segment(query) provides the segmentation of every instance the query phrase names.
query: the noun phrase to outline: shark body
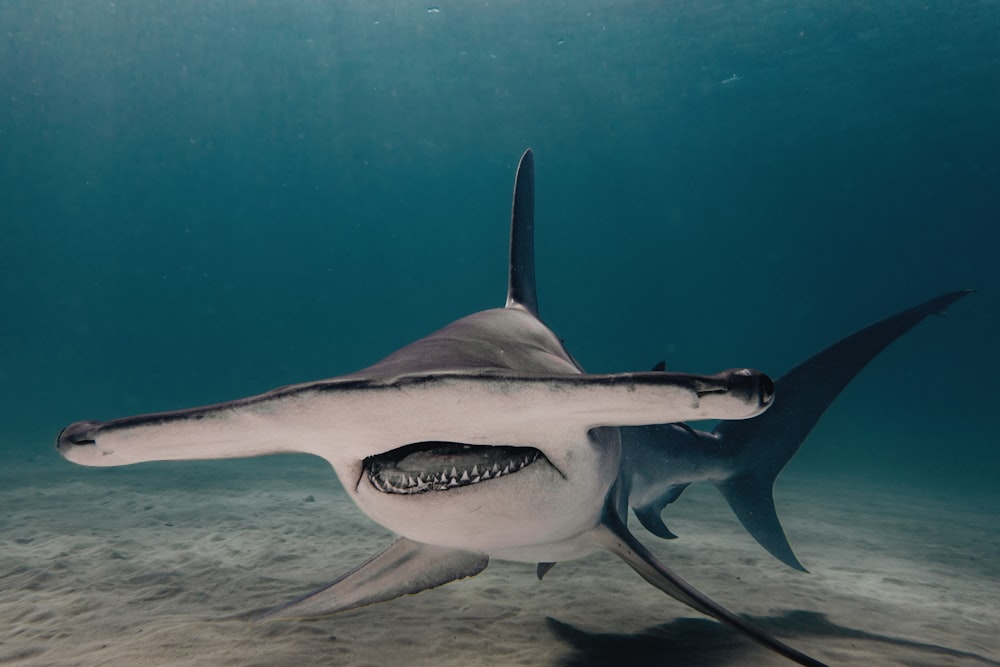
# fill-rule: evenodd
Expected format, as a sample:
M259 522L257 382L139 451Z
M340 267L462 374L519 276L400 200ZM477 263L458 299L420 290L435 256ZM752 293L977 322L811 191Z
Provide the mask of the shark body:
M630 505L645 526L661 537L672 537L659 513L692 482L707 479L717 483L750 533L779 560L801 569L775 516L770 485L840 389L882 348L916 323L964 294L954 293L896 316L894 327L854 334L865 342L836 382L823 381L825 366L842 360L836 345L820 354L814 378L795 369L780 381L805 398L789 399L780 419L794 421L798 429L772 446L774 420L755 426L774 400L774 385L767 376L747 368L706 376L654 371L598 375L585 373L539 316L534 273L534 164L530 148L518 164L513 203L508 294L505 307L471 314L351 375L280 388L257 396L186 410L71 424L58 435L57 448L70 461L99 467L162 460L234 458L289 452L312 453L329 461L348 494L369 517L401 536L388 548L328 585L264 614L267 619L321 616L414 593L480 573L492 558L537 563L539 578L557 561L584 557L602 549L618 555L652 585L799 664L821 666L819 662L762 631L697 591L656 559L626 528ZM697 431L677 423L695 419L725 419L713 433Z

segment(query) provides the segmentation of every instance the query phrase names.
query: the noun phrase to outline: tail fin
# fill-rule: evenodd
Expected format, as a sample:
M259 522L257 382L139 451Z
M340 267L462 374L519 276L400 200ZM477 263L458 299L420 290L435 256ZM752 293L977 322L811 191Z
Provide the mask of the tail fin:
M512 208L508 291L506 304L506 308L519 307L538 317L538 309L535 276L534 249L534 163L532 150L528 148L523 154L520 160L516 174Z
M776 381L776 401L767 412L751 420L721 422L714 432L728 450L741 452L743 470L716 484L745 528L773 556L795 569L804 570L792 551L775 512L772 493L775 479L798 449L825 411L849 382L882 350L931 314L943 315L949 305L972 291L962 290L942 295L877 322L835 343L794 368Z

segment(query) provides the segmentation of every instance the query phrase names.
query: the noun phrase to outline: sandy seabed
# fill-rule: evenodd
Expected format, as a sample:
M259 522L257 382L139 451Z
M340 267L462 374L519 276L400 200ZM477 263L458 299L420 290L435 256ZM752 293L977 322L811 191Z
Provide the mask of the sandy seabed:
M391 542L392 536L357 511L324 462L303 457L190 464L158 464L115 470L85 469L50 460L0 462L0 665L564 665L778 666L792 664L661 594L610 554L560 564L539 582L531 565L495 561L480 576L416 595L318 620L252 624L252 617L340 575ZM743 531L716 491L706 484L690 489L666 514L667 524L681 538L666 543L632 523L633 530L668 565L703 591L801 650L833 665L1000 665L1000 533L992 500L958 502L912 489L890 489L864 481L779 479L776 502L793 546L811 574L792 571L765 554Z

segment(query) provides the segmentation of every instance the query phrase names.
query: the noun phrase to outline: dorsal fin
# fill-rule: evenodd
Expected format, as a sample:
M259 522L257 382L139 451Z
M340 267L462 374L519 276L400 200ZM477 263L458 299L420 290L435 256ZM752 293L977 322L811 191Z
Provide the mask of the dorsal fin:
M511 224L508 290L506 308L521 308L538 317L538 309L535 279L534 252L534 165L532 149L528 148L521 157L517 170L513 198Z

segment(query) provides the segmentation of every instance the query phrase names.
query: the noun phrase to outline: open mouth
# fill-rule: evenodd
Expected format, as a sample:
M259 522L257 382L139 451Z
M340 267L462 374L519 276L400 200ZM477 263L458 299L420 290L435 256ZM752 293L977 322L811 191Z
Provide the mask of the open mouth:
M372 485L380 492L398 494L414 494L432 491L442 491L475 484L518 472L543 457L539 450L528 447L498 446L481 446L447 442L422 442L409 445L364 459L364 469Z

